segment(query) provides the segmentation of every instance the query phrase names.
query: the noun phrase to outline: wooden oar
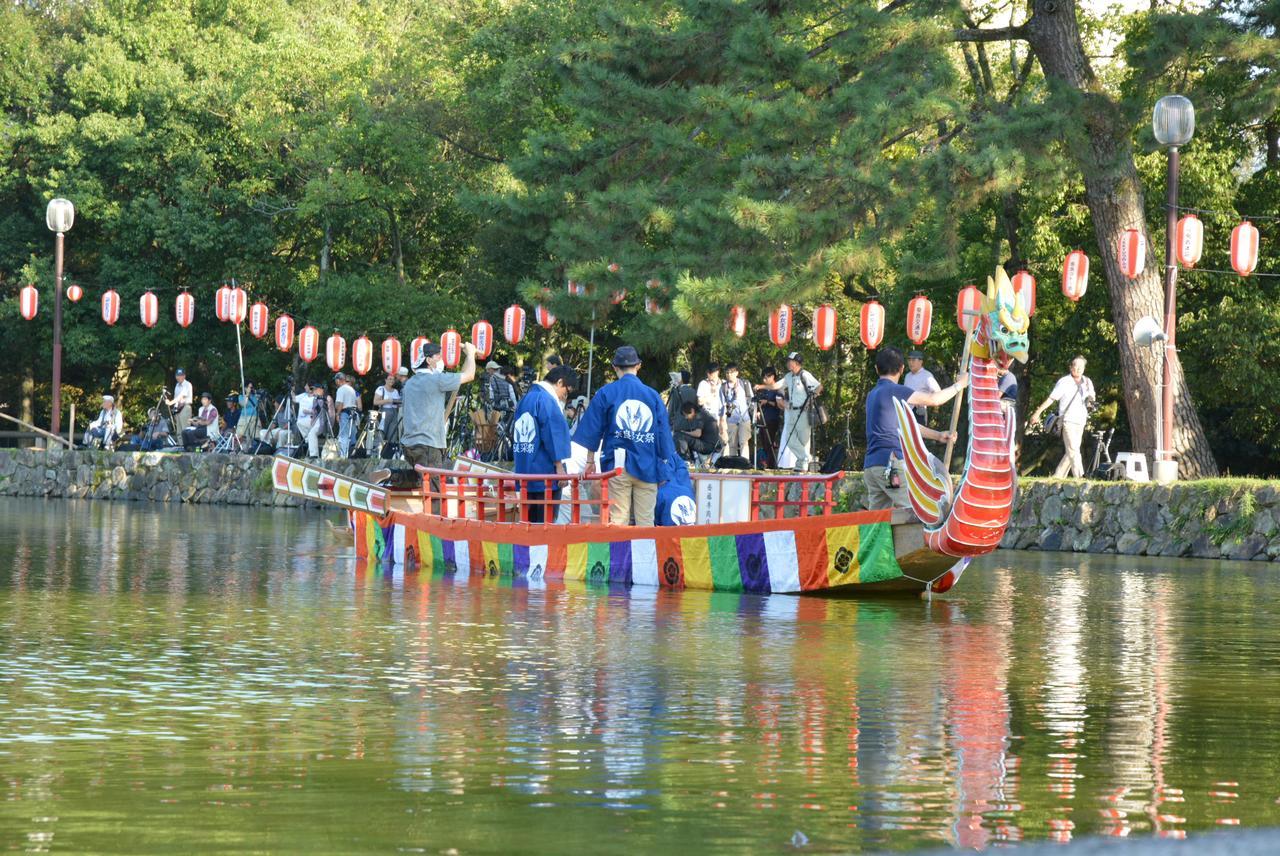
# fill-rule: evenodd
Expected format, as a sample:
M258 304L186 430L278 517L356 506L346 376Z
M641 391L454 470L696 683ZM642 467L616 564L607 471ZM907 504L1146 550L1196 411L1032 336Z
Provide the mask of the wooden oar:
M963 388L958 391L953 403L953 409L950 421L950 432L952 436L948 439L943 461L945 472L950 473L950 468L954 447L960 412L965 390ZM964 343L960 363L960 372L967 372L973 333L966 330Z

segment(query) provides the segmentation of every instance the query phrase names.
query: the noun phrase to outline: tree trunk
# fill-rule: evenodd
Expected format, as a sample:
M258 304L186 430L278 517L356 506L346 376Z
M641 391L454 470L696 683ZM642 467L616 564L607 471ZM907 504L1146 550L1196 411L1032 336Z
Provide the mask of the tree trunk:
M399 282L403 285L406 281L401 232L397 216L393 208L387 208L392 233L394 261Z
M1081 114L1086 142L1072 152L1080 166L1109 291L1119 347L1124 401L1135 448L1153 458L1159 380L1155 358L1148 349L1138 349L1132 338L1133 325L1144 315L1163 318L1162 262L1149 256L1145 271L1136 281L1127 279L1120 270L1115 249L1124 230L1138 227L1147 235L1142 191L1133 157L1130 125L1093 73L1081 42L1074 0L1035 0L1033 15L1025 26L1026 35L1047 78L1081 93ZM1173 451L1180 464L1181 477L1213 477L1218 471L1179 364L1175 366ZM1148 248L1158 246L1147 236Z
M319 263L319 268L321 279L329 271L330 265L332 242L332 231L330 222L326 220L324 228L324 232L323 243Z

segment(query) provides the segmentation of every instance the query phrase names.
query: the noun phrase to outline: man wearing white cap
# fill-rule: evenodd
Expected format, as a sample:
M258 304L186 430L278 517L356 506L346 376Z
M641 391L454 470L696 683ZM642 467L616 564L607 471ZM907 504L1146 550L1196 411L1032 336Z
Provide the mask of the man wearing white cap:
M790 451L795 457L795 470L803 472L808 470L810 458L811 414L814 404L812 399L822 393L822 386L813 375L803 368L803 358L799 352L791 352L787 358L788 373L774 383L773 388L785 392L784 417L780 440L781 452Z
M102 408L96 418L90 423L83 437L83 445L90 447L97 447L110 448L118 437L123 433L123 424L121 412L116 408L114 397L108 394L102 396Z

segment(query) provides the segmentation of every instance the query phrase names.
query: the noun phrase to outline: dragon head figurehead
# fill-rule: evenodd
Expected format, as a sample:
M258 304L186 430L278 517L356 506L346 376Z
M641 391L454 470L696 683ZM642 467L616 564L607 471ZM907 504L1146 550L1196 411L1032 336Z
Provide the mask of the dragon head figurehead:
M1029 318L1003 268L998 266L994 277L988 277L988 288L982 307L981 316L972 347L974 356L993 360L1002 367L1006 367L1014 360L1025 363L1028 357L1028 338Z

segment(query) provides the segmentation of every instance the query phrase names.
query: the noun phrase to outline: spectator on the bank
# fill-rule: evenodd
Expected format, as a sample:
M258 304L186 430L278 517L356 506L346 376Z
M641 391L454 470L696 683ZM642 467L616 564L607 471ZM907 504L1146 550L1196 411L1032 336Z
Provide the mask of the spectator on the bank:
M141 451L154 451L168 447L171 439L171 428L168 420L164 419L159 409L151 407L148 411L148 421L139 434L135 435L132 441Z
M335 408L338 425L338 435L340 454L342 458L349 458L354 447L357 436L361 411L360 397L354 387L352 377L339 371L334 377L337 388L335 395Z
M387 457L393 450L392 445L396 440L401 406L401 391L402 377L398 374L387 374L383 384L375 389L373 403L379 414L379 430L381 434L383 457Z
M723 446L719 433L719 421L704 408L693 402L686 402L683 407L681 415L673 426L675 448L678 456L684 460L697 465L712 464Z
M770 366L763 369L761 383L754 385L755 397L757 402L758 442L757 466L766 469L773 469L777 467L777 444L780 438L780 430L783 419L783 407L782 394L778 387L777 370Z
M697 392L691 381L691 374L687 369L669 373L670 383L666 401L669 421L673 424L681 414L685 403L691 401L697 403Z
M716 420L718 434L722 442L726 440L727 434L725 423L724 401L721 394L723 384L720 374L720 364L712 361L706 368L705 377L697 386L697 404Z
M1057 419L1061 429L1061 436L1064 447L1064 454L1054 473L1054 478L1064 478L1069 470L1073 478L1081 478L1084 474L1081 446L1089 415L1096 405L1096 395L1092 381L1084 373L1086 362L1085 357L1077 355L1070 363L1069 374L1059 378L1050 394L1031 416L1031 423L1038 423L1044 410L1054 402L1058 403Z
M114 396L105 393L101 398L102 403L100 412L96 418L90 422L83 437L83 445L92 448L112 449L123 432L123 421L121 413L116 407Z
M177 368L175 372L175 384L172 398L166 399L166 404L170 407L174 420L175 429L179 436L183 435L190 421L194 399L193 385L187 380L184 368Z
M753 393L751 384L739 376L739 368L736 363L730 363L725 368L725 377L721 387L721 396L723 403L723 422L727 435L725 454L729 456L739 456L750 459L750 444L753 422Z
M219 413L212 403L214 397L208 392L202 392L200 398L201 404L196 416L182 433L184 449L189 452L201 448L208 440L217 438Z
M784 394L780 402L784 408L779 454L789 450L795 457L794 469L801 472L808 471L811 452L811 437L812 411L815 406L815 398L822 393L823 386L813 375L803 368L803 358L799 352L791 352L787 358L788 373L775 384L775 388L781 390Z
M942 388L931 371L924 368L924 352L917 350L912 350L907 356L907 372L903 378L902 385L915 391L936 392ZM928 410L927 406L917 406L912 408L917 421L922 425L927 424Z
M238 437L253 439L257 435L261 425L258 413L259 401L259 394L253 381L246 381L244 390L238 397L238 402L240 414L234 430Z
M225 400L226 408L222 415L223 421L228 431L236 431L243 416L240 406L240 398L239 394L232 392Z

